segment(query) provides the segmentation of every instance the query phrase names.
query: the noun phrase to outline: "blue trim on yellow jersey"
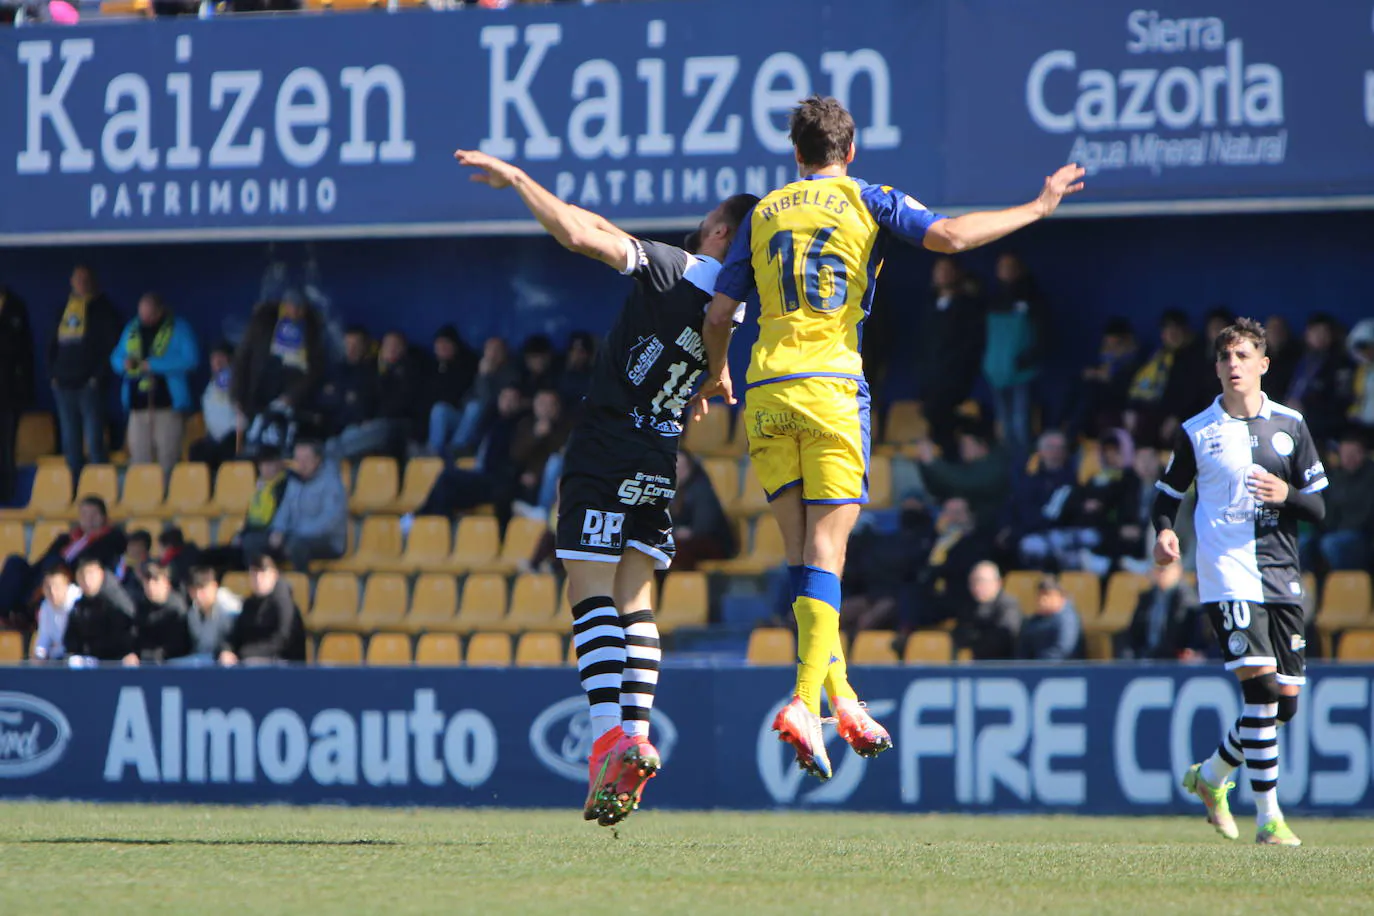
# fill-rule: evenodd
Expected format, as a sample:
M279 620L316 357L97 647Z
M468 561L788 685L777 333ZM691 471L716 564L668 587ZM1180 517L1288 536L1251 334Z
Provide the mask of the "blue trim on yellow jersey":
M819 372L804 372L771 378L746 384L746 390L765 385L791 380L811 378L837 378L865 382L864 376L845 373Z
M787 491L802 484L804 482L799 478L780 487L771 493L765 492L767 502L771 502Z
M871 463L871 399L870 390L866 381L860 383L856 396L859 411L860 425L860 432L863 445L863 459L864 471L862 481L861 497L865 503L868 501Z
M853 504L864 505L869 502L869 497L866 495L856 498L813 499L803 499L803 503L809 505L846 505Z

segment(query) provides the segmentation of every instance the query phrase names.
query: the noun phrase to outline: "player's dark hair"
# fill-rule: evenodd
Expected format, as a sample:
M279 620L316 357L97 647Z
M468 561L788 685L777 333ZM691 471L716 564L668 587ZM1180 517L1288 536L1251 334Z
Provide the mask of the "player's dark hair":
M789 120L791 141L802 164L818 168L846 163L855 135L855 123L852 116L836 98L813 96L802 101L792 112Z
M759 202L760 198L752 194L746 193L741 193L726 199L721 206L722 217L731 230L737 229Z
M1258 354L1262 356L1266 354L1267 340L1264 325L1254 319L1242 317L1237 320L1218 334L1214 344L1214 351L1218 360L1223 359L1226 353L1242 342L1247 340L1253 343Z

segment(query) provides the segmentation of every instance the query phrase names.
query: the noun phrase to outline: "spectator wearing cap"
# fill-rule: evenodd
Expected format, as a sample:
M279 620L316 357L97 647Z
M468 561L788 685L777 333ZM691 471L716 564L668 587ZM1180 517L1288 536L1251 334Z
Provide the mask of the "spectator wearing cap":
M64 565L57 565L45 573L42 589L43 599L39 608L37 634L30 652L32 658L36 660L59 660L65 655L64 637L70 614L81 594L80 588L74 583L72 570Z
M445 325L438 330L433 341L433 361L428 382L429 419L427 443L429 455L440 455L455 449L453 438L457 431L462 415L461 406L472 385L476 370L476 360L453 325Z
M33 621L31 613L37 602L35 596L41 584L41 575L58 564L73 568L86 558L93 558L106 567L114 568L124 550L126 540L123 531L110 523L105 503L98 496L83 497L78 506L78 521L71 531L57 536L35 565L28 563L25 557L17 555L8 556L0 570L0 619L8 616L12 624L25 628Z
M114 306L100 290L93 271L82 264L74 269L70 282L71 291L49 342L47 357L61 434L62 450L73 477L77 477L87 454L93 464L107 461L104 384L109 373L110 354L119 338L120 321Z
M1046 576L1040 581L1033 613L1023 620L1018 638L1018 657L1023 660L1044 661L1063 661L1079 657L1082 630L1079 616L1073 604L1064 593L1058 579L1053 576Z
M297 443L294 454L294 467L270 526L267 546L284 554L296 570L307 571L312 561L339 558L347 547L348 499L337 465L325 461L322 448L317 442ZM250 559L250 572L254 569Z
M221 585L214 569L206 566L199 566L191 571L189 585L190 604L186 620L191 649L186 664L214 664L227 647L234 627L242 608L242 600L232 592Z
M1339 345L1340 327L1331 316L1319 312L1308 317L1304 332L1304 350L1294 370L1284 403L1303 414L1315 441L1321 446L1339 436L1346 425L1346 411L1350 403L1349 390L1352 372L1350 361Z
M199 358L198 344L189 323L176 319L156 293L147 293L139 300L137 317L126 326L110 357L113 370L122 379L121 402L128 415L126 442L132 464L158 463L168 475L180 459L186 412L193 409L189 375L197 366Z
M78 667L102 661L111 662L126 661L136 648L134 624L135 606L127 592L110 576L97 558L89 556L79 562L76 569L76 580L82 594L74 606L68 619L63 641L69 666Z
M22 413L32 405L36 391L34 342L29 313L25 300L6 286L0 284L0 503L7 503L14 498L17 468L16 456L18 427Z
M220 652L219 659L221 665L260 664L284 661L305 662L305 637L303 621L288 584L281 578L277 560L271 552L256 557L249 567L251 595L245 600L230 632L224 649Z
M272 407L297 412L310 408L317 394L326 368L322 323L317 311L306 303L299 291L287 290L279 302L264 302L256 308L235 357L231 381L233 400L241 416L248 421Z
M232 349L224 342L211 349L209 356L210 379L201 397L201 410L207 434L190 445L189 455L190 461L206 463L213 474L222 463L233 459L238 450L239 416L232 399Z
M160 563L149 562L143 570L144 593L135 610L135 645L130 657L125 658L126 664L133 666L142 663L160 663L188 655L191 649L185 599L175 590L170 568Z

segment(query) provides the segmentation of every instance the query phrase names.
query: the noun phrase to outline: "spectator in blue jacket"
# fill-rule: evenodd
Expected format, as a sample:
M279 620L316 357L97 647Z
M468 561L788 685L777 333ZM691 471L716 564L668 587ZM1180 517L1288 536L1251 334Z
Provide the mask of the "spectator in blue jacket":
M284 552L296 570L307 571L312 560L334 559L343 555L347 547L348 498L337 466L324 463L322 446L316 442L302 442L295 446L293 475L289 480L270 527L269 546Z
M199 357L197 341L189 324L176 318L156 293L147 293L139 300L137 317L126 326L110 358L113 369L122 379L121 401L129 416L126 442L132 464L159 463L167 474L179 460L186 413L193 408L189 374L197 368Z
M1080 618L1073 604L1064 593L1056 576L1046 576L1040 581L1034 612L1023 619L1019 635L1018 657L1025 660L1044 661L1062 661L1080 657L1080 646L1082 630Z

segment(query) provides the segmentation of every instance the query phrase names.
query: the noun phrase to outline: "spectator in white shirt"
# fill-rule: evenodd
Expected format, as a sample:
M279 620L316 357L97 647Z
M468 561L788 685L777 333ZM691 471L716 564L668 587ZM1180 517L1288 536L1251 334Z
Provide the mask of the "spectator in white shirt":
M64 639L68 619L72 609L82 593L79 587L74 583L71 571L64 565L58 565L47 571L44 577L42 588L43 597L38 614L38 631L31 653L34 660L60 660L65 654Z
M212 472L222 463L233 459L237 451L240 418L231 396L232 370L232 351L227 344L220 344L211 350L209 357L210 380L202 395L201 404L206 433L204 437L191 444L189 455L190 461L207 463Z

